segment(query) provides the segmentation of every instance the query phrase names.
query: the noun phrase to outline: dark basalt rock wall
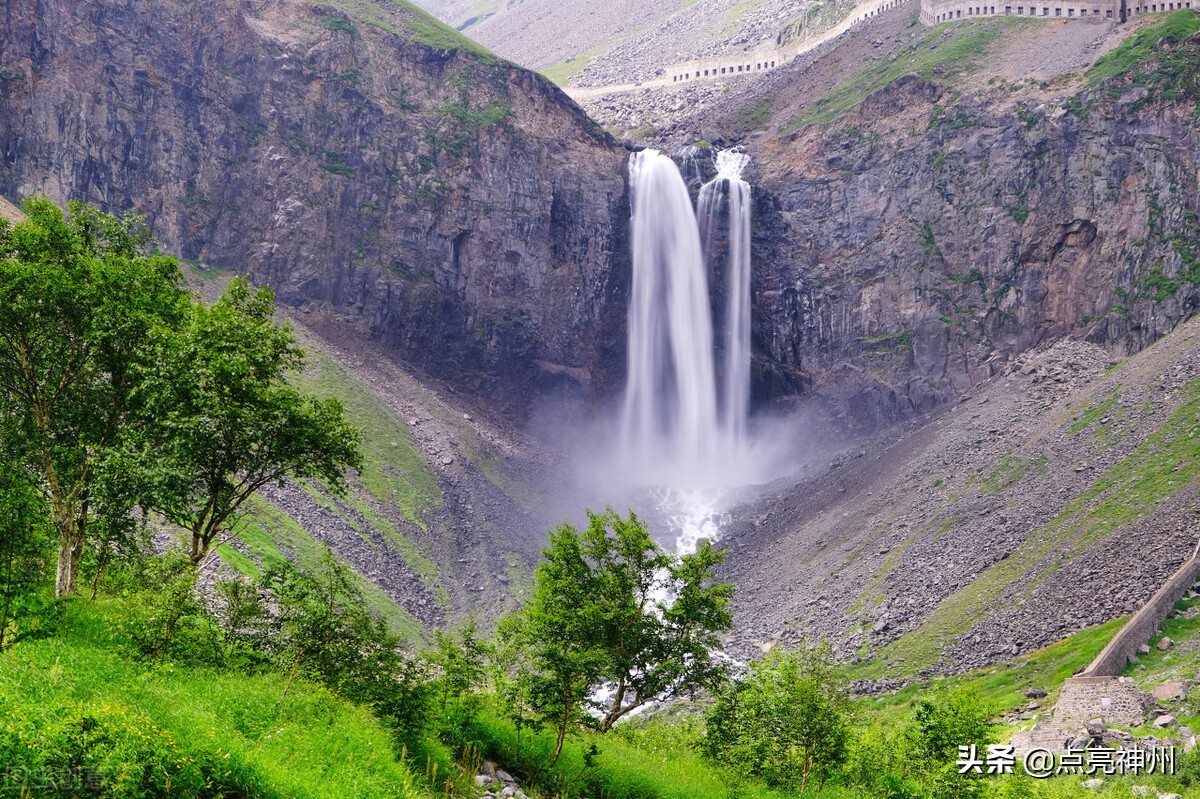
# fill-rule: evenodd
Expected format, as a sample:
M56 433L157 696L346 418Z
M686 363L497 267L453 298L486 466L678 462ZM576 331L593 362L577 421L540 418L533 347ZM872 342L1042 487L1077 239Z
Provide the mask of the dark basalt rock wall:
M1091 88L1064 102L1033 102L1002 88L960 97L910 75L876 94L840 124L809 127L757 147L755 349L761 396L788 395L806 386L834 400L849 423L874 426L926 412L999 371L1020 353L1066 335L1082 336L1104 347L1116 359L1141 350L1194 314L1200 302L1200 135L1194 91L1173 88L1167 77L1149 79L1152 91L1115 82ZM1200 40L1182 45L1200 51Z
M601 400L621 390L629 264L626 152L545 79L482 54L429 45L431 21L397 5L363 3L356 15L298 0L200 0L196 2L9 0L0 19L0 192L18 197L37 192L146 213L165 250L218 266L248 271L291 305L327 307L413 364L519 416L538 392L563 389ZM1118 357L1140 350L1195 313L1200 275L1200 147L1194 91L1163 78L1086 88L1069 101L1032 99L1034 89L982 88L959 95L911 75L878 92L838 124L805 127L755 144L754 380L758 402L815 394L829 400L851 426L874 427L926 412L988 377L1030 348L1068 334L1083 335Z
M394 347L403 358L470 391L486 392L490 404L519 410L531 393L563 382L586 393L613 385L623 357L624 282L628 280L625 152L545 79L491 57L429 46L431 21L395 4L365 4L358 16L298 0L200 0L185 3L142 0L11 0L0 13L0 192L21 198L37 192L145 214L164 250L211 265L244 271L273 286L285 304L333 306L351 324Z

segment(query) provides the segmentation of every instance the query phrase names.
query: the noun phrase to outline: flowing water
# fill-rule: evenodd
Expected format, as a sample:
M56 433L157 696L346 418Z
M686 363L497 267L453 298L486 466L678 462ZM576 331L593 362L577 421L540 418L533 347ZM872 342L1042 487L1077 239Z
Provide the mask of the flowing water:
M688 472L711 463L716 449L718 426L711 317L702 247L691 198L674 160L656 151L649 150L633 154L630 167L633 256L633 282L629 313L627 382L621 432L623 449L637 473L650 477L674 466Z
M724 356L723 412L721 420L730 448L737 451L745 448L750 389L750 271L751 245L750 185L740 177L749 162L749 156L735 151L721 151L716 158L717 176L701 188L698 201L698 219L706 260L710 265L718 262L714 238L722 220L722 212L727 207L728 233L726 303L726 322L723 340Z
M621 420L620 443L623 467L630 482L650 489L657 508L668 517L678 552L693 551L699 539L717 537L722 510L735 488L754 481L754 464L747 429L750 388L750 186L740 177L750 159L742 153L726 151L716 155L717 176L699 189L698 209L694 209L688 187L674 160L658 151L647 150L631 156L630 173L632 216L633 268L628 337L628 377ZM725 268L724 326L715 339L708 274L723 264ZM719 243L728 243L725 253L718 252Z

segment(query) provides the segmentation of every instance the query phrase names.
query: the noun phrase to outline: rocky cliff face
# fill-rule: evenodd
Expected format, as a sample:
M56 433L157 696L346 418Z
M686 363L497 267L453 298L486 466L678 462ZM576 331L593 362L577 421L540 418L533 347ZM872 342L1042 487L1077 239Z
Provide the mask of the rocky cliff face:
M414 363L471 391L487 391L490 403L517 407L534 391L562 381L577 387L607 381L621 361L627 221L624 152L551 84L531 73L499 61L410 6L366 1L324 5L294 0L200 0L196 2L13 0L0 16L0 192L22 197L38 192L146 214L164 250L205 263L244 270L274 286L285 304L327 307Z
M834 124L810 125L758 144L755 154L762 167L757 198L757 263L756 304L755 334L761 394L792 393L805 385L835 399L849 419L877 424L925 411L1003 369L1012 358L1037 345L1071 333L1099 344L1115 359L1140 350L1196 313L1200 280L1200 135L1193 67L1200 62L1200 37L1162 44L1137 71L1047 99L1035 84L1001 81L964 93L912 75L892 83Z

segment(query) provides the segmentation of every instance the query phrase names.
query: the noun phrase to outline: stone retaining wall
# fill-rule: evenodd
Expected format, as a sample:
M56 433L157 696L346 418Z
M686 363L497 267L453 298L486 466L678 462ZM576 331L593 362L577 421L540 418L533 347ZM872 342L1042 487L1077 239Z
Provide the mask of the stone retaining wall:
M1143 723L1147 709L1153 704L1153 696L1139 689L1130 679L1117 677L1080 677L1066 679L1053 715L1060 724L1082 723L1095 718L1103 719L1106 724L1135 726Z
M1005 0L1000 5L991 0L986 4L973 0L922 0L920 18L925 25L932 25L954 20L993 16L1020 16L1047 19L1073 19L1087 21L1099 21L1122 22L1147 13L1159 13L1200 7L1200 0L1170 0L1164 3L1155 2L1130 5L1127 0L1101 0L1090 2L1082 0Z
M665 79L645 84L674 84L761 72L774 69L840 35L852 27L882 14L909 1L907 0L866 0L855 7L841 22L829 29L813 36L804 38L786 47L769 49L752 53L679 63L667 66Z
M1173 609L1176 602L1183 598L1194 583L1200 567L1200 559L1193 557L1184 563L1177 571L1126 624L1122 627L1080 676L1085 677L1113 677L1119 675L1137 652L1138 648L1147 643Z

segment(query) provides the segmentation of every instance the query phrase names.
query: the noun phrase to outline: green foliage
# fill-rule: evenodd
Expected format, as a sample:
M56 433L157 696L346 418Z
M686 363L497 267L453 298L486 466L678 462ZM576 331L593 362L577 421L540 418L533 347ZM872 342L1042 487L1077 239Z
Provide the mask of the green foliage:
M44 500L36 490L24 465L14 459L6 459L0 451L0 652L25 635L37 629L37 621L46 604L40 589L48 574L49 556L53 546L53 537ZM0 447L6 442L0 437Z
M346 33L352 38L357 38L358 34L356 29L352 22L344 17L332 14L328 14L320 17L320 24L326 29L335 33Z
M728 117L728 123L737 130L743 132L751 132L764 129L771 120L772 97L768 96L751 103L747 103L739 108Z
M984 788L982 775L972 773L960 774L956 764L959 746L976 746L978 751L986 751L986 746L994 740L988 711L973 692L962 690L948 693L931 695L917 701L912 708L912 723L906 732L913 766L930 788L933 799L957 799L980 795Z
M706 734L700 749L711 762L764 779L770 785L804 792L810 785L819 791L846 759L851 735L851 704L847 683L826 644L793 652L773 652L763 660L753 664L747 677L721 690L705 718Z
M1090 427L1101 419L1109 415L1119 407L1120 395L1119 388L1114 386L1102 400L1092 403L1072 421L1069 429L1072 434L1077 434Z
M926 255L930 255L936 253L937 249L937 245L932 228L928 220L922 223L921 233L922 241L922 247Z
M433 682L433 689L444 715L448 709L458 710L465 718L474 713L473 704L467 701L470 693L484 682L488 658L492 653L491 648L478 637L478 629L472 620L457 630L448 633L440 631L436 634L436 643L430 659L437 672Z
M909 352L913 352L912 332L911 328L898 331L890 332L871 337L863 337L859 339L862 343L870 345L884 345L878 352L890 352L898 348Z
M146 343L154 329L179 322L187 306L176 262L163 257L143 255L150 239L139 218L131 216L118 219L82 205L71 203L69 217L46 198L34 198L24 205L28 219L13 226L0 222L0 400L10 415L8 433L47 496L60 542L57 595L76 593L82 552L89 541L89 524L94 517L106 460L125 434L138 370L150 355ZM104 504L110 512L119 516L129 510L118 501Z
M1004 211L1015 221L1019 224L1023 224L1028 218L1031 212L1029 208L1025 205L1023 201L1017 202L1019 203L1004 206Z
M145 587L133 596L124 625L125 631L140 656L150 660L168 660L187 663L221 665L220 632L215 620L207 614L194 593L197 575L187 558L177 552L163 557L150 559L142 576Z
M128 603L104 599L94 603L70 602L55 637L21 641L0 657L0 772L16 789L15 796L119 799L243 797L325 799L418 799L421 795L411 775L392 751L392 736L366 711L302 679L291 684L276 674L248 674L204 666L142 661L125 656L135 644L125 636Z
M1155 267L1142 279L1142 294L1155 303L1160 302L1170 296L1174 295L1180 286L1180 282L1166 276L1160 267Z
M344 177L352 177L354 173L352 168L341 161L334 160L322 164L322 168L327 172Z
M423 663L401 653L401 642L391 633L382 619L370 613L348 567L339 561L327 549L318 568L301 572L285 561L269 570L263 579L278 599L280 610L280 632L275 642L280 663L294 677L300 675L324 684L342 696L367 705L403 740L421 739L431 720L431 689Z
M455 156L461 156L481 132L515 115L510 104L504 101L481 106L474 103L467 83L468 79L465 73L459 73L450 81L457 87L458 96L445 104L441 110L441 119L436 127L426 131L426 141L435 148Z
M1148 93L1147 99L1160 98L1171 100L1187 98L1200 99L1200 88L1195 79L1200 63L1200 47L1183 43L1200 30L1200 13L1194 10L1180 10L1127 38L1116 48L1099 59L1086 73L1093 87L1107 81L1114 81L1113 93L1123 92L1122 84L1146 87Z
M1013 26L1026 24L1025 20L998 18L972 24L962 24L949 29L939 26L926 31L917 41L889 57L866 67L841 84L825 97L811 104L785 126L785 133L804 125L830 122L857 106L870 95L888 86L901 77L912 74L926 80L950 81L958 74L969 73L979 63L1002 33Z
M947 274L947 278L952 284L966 286L973 284L978 285L981 290L986 290L987 286L986 280L979 268L971 267L966 274L961 275L952 273Z
M625 715L651 701L670 699L718 683L723 671L712 655L720 642L717 634L730 628L731 585L712 583L712 573L725 557L706 542L695 554L676 558L660 550L635 515L623 518L610 509L603 515L588 512L588 526L581 531L566 522L551 533L545 560L538 568L534 593L529 605L504 621L502 630L508 646L505 651L517 657L509 664L516 692L525 695L533 717L557 729L556 759L569 729L593 723L584 710L591 692L602 684L610 684L615 692L598 725L604 732ZM674 596L671 603L658 598L667 595Z
M915 772L911 746L902 732L897 730L895 724L877 722L859 733L853 741L844 771L844 780L858 789L859 795L880 799L925 799L928 794Z
M1010 453L1006 453L997 462L995 467L981 485L981 489L986 493L994 495L1000 493L1021 480L1033 466L1039 466L1042 471L1045 467L1045 460L1044 456L1040 459L1029 459L1021 458Z
M344 490L344 469L361 464L357 431L345 422L340 401L308 398L287 383L286 373L301 368L304 356L289 328L274 321L274 298L269 289L251 290L245 279L237 279L211 308L195 303L186 321L179 328L159 330L152 344L153 360L145 366L139 397L143 413L137 435L125 449L122 463L130 495L191 533L190 558L198 564L220 536L230 536L242 506L264 486L287 477L320 479L334 493Z

